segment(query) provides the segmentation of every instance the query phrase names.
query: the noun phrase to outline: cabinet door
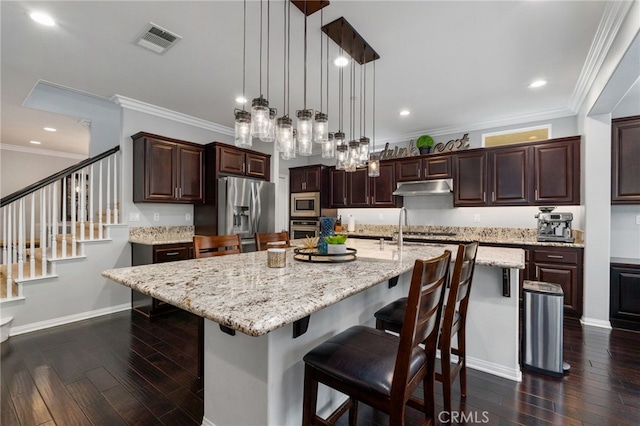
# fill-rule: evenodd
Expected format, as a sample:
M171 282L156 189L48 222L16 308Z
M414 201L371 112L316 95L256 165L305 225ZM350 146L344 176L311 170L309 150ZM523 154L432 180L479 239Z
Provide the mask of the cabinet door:
M451 158L450 154L445 156L429 156L422 159L422 166L424 170L424 179L447 179L452 177L451 166Z
M530 193L530 149L527 147L512 148L500 149L489 152L489 169L491 175L489 181L491 190L489 200L489 204L498 205L529 205Z
M250 177L267 180L270 180L270 157L263 155L252 153L245 153L245 174Z
M365 207L369 206L369 181L368 170L366 169L360 169L353 172L346 173L347 175L347 192L348 198L347 205L350 207Z
M370 178L370 207L397 207L397 197L391 194L396 189L395 178L395 162L386 162L380 164L380 175L375 178Z
M610 318L613 326L633 330L640 330L640 267L620 266L612 265L610 274L611 278L610 286Z
M640 204L640 167L637 166L640 164L640 116L635 116L612 121L612 204Z
M535 145L533 148L535 184L533 200L535 204L580 204L580 192L579 183L580 179L579 160L579 138L561 143Z
M321 192L321 168L316 166L305 169L305 191L312 192Z
M178 174L177 165L177 144L149 138L147 138L145 145L145 162L144 166L145 172L144 183L145 181L144 201L172 201L176 199L178 184L176 178Z
M244 175L245 171L245 153L236 149L223 147L219 147L218 154L219 154L218 165L218 171L221 173L227 173L239 175Z
M411 158L413 159L408 159L396 161L395 171L396 175L396 182L412 181L416 181L422 179L422 162L420 158Z
M178 151L179 162L178 195L177 200L189 202L201 202L203 199L203 156L204 150L198 148L187 146L179 146Z
M297 168L292 168L289 175L290 185L290 192L292 193L305 192L306 176L305 169Z
M458 154L454 156L454 206L482 206L486 205L486 196L487 184L486 179L487 173L486 169L487 165L485 152L474 152L465 154Z
M582 307L578 300L578 294L577 290L578 282L578 268L576 265L560 264L547 264L534 262L536 280L550 283L559 284L562 288L564 292L564 308L565 314L570 314L573 316L580 316L582 311Z
M336 170L335 168L331 168L330 172L331 202L331 207L334 208L347 207L347 183L346 172L343 170Z

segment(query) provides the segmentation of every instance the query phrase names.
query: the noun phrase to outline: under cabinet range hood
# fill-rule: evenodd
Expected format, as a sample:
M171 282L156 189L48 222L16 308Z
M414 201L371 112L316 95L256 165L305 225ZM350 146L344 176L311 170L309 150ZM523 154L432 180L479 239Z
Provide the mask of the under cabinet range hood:
M396 185L398 185L397 189L393 192L393 195L406 197L411 196L438 195L444 195L451 194L453 190L453 179L438 179L436 180L415 181L409 182L401 182Z

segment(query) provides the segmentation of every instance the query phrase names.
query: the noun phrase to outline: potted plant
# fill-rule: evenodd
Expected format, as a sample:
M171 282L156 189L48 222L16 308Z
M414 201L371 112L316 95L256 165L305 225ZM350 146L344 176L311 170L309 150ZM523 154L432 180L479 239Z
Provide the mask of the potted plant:
M345 243L347 239L347 235L336 235L332 236L328 236L324 238L327 243L327 254L342 254L346 253L346 245Z
M421 155L422 154L426 154L430 153L432 148L434 145L434 141L432 137L428 135L423 135L418 138L416 142L416 146L419 150Z

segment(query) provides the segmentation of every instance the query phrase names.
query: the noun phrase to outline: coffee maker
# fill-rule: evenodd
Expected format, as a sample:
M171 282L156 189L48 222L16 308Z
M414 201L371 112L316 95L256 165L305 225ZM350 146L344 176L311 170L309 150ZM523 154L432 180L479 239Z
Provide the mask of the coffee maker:
M538 220L538 230L537 241L542 242L562 242L573 243L574 239L572 235L572 230L571 223L573 219L573 214L560 212L552 213L555 207L540 207L540 212L535 215Z

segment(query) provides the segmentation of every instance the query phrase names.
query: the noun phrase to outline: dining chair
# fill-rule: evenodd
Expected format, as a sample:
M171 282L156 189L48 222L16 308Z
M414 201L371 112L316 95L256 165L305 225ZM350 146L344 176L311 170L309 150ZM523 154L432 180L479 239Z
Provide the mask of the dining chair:
M196 235L193 237L194 251L194 258L201 258L231 254L242 253L242 248L240 236L236 233L231 235L205 236Z
M283 248L290 247L289 235L287 231L283 231L278 233L256 233L254 237L256 249L258 251L263 251L269 248Z
M446 250L441 256L427 260L416 259L413 269L403 327L399 337L367 326L354 326L325 341L306 354L303 359L305 363L303 406L303 426L314 424L332 424L348 410L350 425L356 425L358 401L389 414L389 425L404 425L405 408L416 388L422 383L425 401L422 405L426 424L435 423L435 410L434 391L436 347L439 325L449 268L451 252ZM348 400L325 420L316 415L318 383L323 384L349 396Z
M451 388L459 374L461 395L466 398L466 324L467 312L478 246L478 242L459 245L446 303L443 311L438 342L438 350L440 348L441 372L435 374L436 380L443 384L443 404L445 412L451 412L452 407ZM374 315L376 319L376 329L385 330L396 332L401 329L404 319L404 312L407 302L406 297L395 301L378 310ZM457 360L453 366L451 365L452 354L457 356ZM452 340L456 336L456 346L452 347Z

